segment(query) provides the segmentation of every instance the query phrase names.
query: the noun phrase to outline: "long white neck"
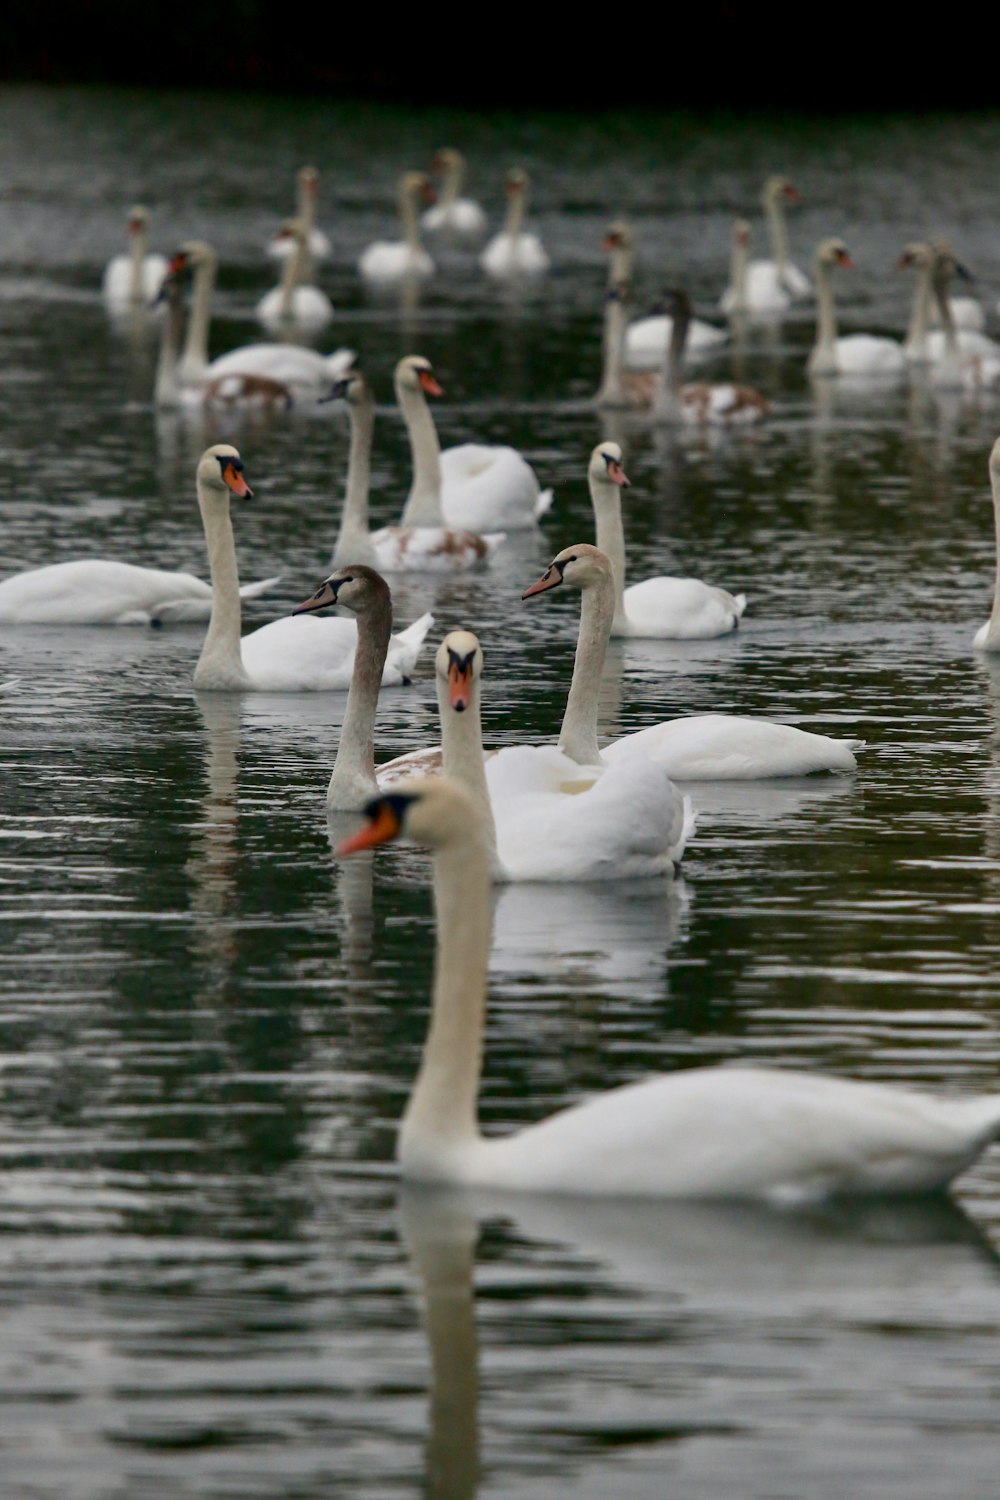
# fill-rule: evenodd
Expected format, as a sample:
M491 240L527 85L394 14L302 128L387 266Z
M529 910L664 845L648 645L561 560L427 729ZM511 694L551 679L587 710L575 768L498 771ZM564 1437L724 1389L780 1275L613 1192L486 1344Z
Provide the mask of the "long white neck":
M600 685L614 613L614 586L611 575L607 574L585 587L581 594L581 616L573 675L560 735L559 748L571 759L582 765L603 765L597 742Z
M179 376L182 382L192 382L200 379L208 365L208 351L212 293L216 275L217 262L213 254L198 261L194 274L190 313L185 346L179 368Z
M526 210L526 195L522 190L509 194L505 225L505 232L512 238L518 237L522 233Z
M130 300L135 303L145 303L144 264L148 246L148 232L145 224L141 224L130 236Z
M927 359L927 343L932 295L933 271L933 262L929 259L918 264L911 315L904 346L910 358L919 361Z
M654 401L654 414L661 419L674 420L677 414L683 378L683 363L690 319L687 309L675 306L672 316L671 336L667 344L661 378Z
M608 295L605 300L602 342L603 354L601 383L595 398L597 404L607 406L622 406L626 404L621 378L623 346L627 324L626 287L619 282L612 289L613 295Z
M327 806L331 809L355 809L367 798L377 794L374 754L374 733L380 683L387 654L392 624L391 604L387 590L385 596L377 599L368 611L358 615L358 636L354 663L337 754L327 792Z
M939 388L950 386L960 389L963 383L960 351L956 326L950 299L947 276L936 270L932 277L933 291L944 336L944 356L938 368L936 382Z
M281 294L279 308L279 317L284 321L292 321L294 317L294 295L298 286L304 282L308 254L304 237L296 233L291 252L284 260L279 288Z
M412 251L419 252L422 248L419 227L419 217L415 191L410 185L405 185L400 189L399 204L399 211L403 229L403 238Z
M787 230L782 199L780 193L767 193L765 205L773 258L778 268L779 277L787 267L789 255Z
M440 205L446 209L452 206L458 199L464 179L464 162L460 157L451 158L444 178L440 198Z
M303 179L300 183L298 197L297 217L301 224L307 243L315 226L316 212L316 195L315 186L307 179Z
M736 312L745 312L747 307L747 272L750 251L749 241L745 236L734 235L730 260L730 284L732 292L731 311Z
M410 440L413 469L413 483L400 521L404 525L422 527L444 525L440 497L441 483L440 446L434 421L424 394L420 388L413 389L397 382L396 393L406 424Z
M826 261L818 258L815 265L817 304L817 317L816 340L810 359L810 368L819 373L836 371L836 350L837 330L830 267Z
M987 631L986 645L990 649L996 649L996 644L1000 639L1000 473L991 461L990 468L990 477L993 503L996 540L996 575L993 608Z
M633 245L623 239L614 245L609 255L607 284L609 288L626 287L632 282L635 258Z
M199 476L197 487L208 553L213 593L210 620L204 644L194 675L195 686L203 689L240 690L250 684L243 666L240 647L241 625L241 606L236 551L227 492L210 494Z
M613 484L596 482L590 478L590 493L596 522L596 545L610 560L614 582L614 614L611 630L614 635L628 634L628 621L625 611L623 594L625 585L626 557L620 489Z
M335 568L350 563L362 563L374 567L377 561L370 537L368 517L371 454L375 414L372 393L366 388L358 401L348 401L351 435L346 490L340 525L331 560L331 567Z
M479 1141L477 1105L486 999L486 974L491 941L490 856L478 818L435 852L434 892L437 924L437 942L431 1018L419 1073L400 1127L397 1154L404 1171L412 1175L447 1175L448 1158Z
M442 733L443 773L461 782L472 797L482 816L492 866L497 866L495 825L486 777L481 722L481 686L479 678L472 681L469 706L460 714L450 705L448 683L437 675L437 696Z
M177 281L169 281L165 291L167 306L161 336L161 340L154 385L154 404L160 409L175 409L181 404L180 385L178 378L178 360L184 316L183 296Z

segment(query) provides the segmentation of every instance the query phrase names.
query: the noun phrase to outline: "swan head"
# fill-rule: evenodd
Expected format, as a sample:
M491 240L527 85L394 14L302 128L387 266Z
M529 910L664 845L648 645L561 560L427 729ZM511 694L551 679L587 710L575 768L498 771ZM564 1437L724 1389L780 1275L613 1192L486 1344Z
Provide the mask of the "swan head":
M241 498L252 496L253 492L245 478L243 462L237 449L232 444L217 444L205 449L196 470L199 492L228 498L227 491Z
M791 203L797 203L801 201L801 195L788 179L780 175L773 175L767 179L763 191L763 200L765 208L781 199Z
M347 837L336 846L335 855L341 857L404 837L433 848L462 841L474 840L482 846L486 845L486 830L482 814L462 786L445 776L406 779L391 793L378 796L366 803L362 811L368 823L356 833Z
M505 193L508 198L520 196L526 193L529 181L528 175L522 168L512 168L507 171L505 178Z
M133 205L129 210L127 216L127 231L130 236L134 236L144 233L148 228L150 220L149 211L142 205Z
M397 389L409 392L422 391L426 395L441 396L445 393L435 377L430 360L422 356L406 356L397 363L394 378Z
M204 241L191 240L183 243L171 258L168 264L168 275L174 276L207 265L214 269L217 265L217 255L213 248Z
M297 184L303 197L315 198L318 192L319 174L317 169L313 166L305 165L300 168L297 174Z
M457 712L463 712L471 706L475 686L481 678L484 660L480 642L474 633L464 630L457 630L449 633L442 641L436 654L435 667L439 679L447 685L449 705Z
M453 174L464 170L465 160L462 154L453 148L444 147L435 151L430 166L430 172L437 174Z
M855 267L847 246L843 240L837 237L828 237L818 243L814 256L816 265L821 267L838 266L845 269L851 269Z
M433 205L437 200L437 193L428 175L421 171L408 171L401 176L399 183L399 190L400 202L408 201L420 202L426 205Z
M931 264L933 259L932 247L927 242L911 242L905 245L896 263L896 269L907 269L915 267L923 268Z
M565 584L572 589L582 590L604 584L610 584L613 578L611 564L605 553L589 543L581 543L562 550L553 560L540 578L523 592L522 601Z
M326 578L318 590L291 610L293 615L314 612L324 608L343 606L358 615L368 615L375 611L387 609L391 612L391 596L389 587L382 575L368 566L356 564L342 566Z
M358 407L373 402L373 394L368 380L360 371L350 370L341 378L336 381L326 395L319 398L318 404L324 404L336 400L344 400L351 406Z
M293 240L298 244L303 246L306 242L306 229L301 219L293 218L283 222L276 234L275 238L282 241Z
M947 241L940 239L934 241L930 247L934 269L934 281L941 285L955 276L964 281L971 282L975 279L969 271L957 258Z
M605 486L628 487L631 483L625 473L623 466L623 454L620 445L609 440L596 445L591 454L588 472L590 483L595 486Z
M682 320L686 323L690 322L693 312L691 301L686 291L681 288L671 287L664 289L657 305L659 309L665 312L674 320Z
M733 244L741 248L748 248L751 241L751 224L745 219L738 218L733 222Z
M625 220L615 220L609 225L601 243L602 250L609 252L622 249L631 249L634 245L634 235L631 227Z

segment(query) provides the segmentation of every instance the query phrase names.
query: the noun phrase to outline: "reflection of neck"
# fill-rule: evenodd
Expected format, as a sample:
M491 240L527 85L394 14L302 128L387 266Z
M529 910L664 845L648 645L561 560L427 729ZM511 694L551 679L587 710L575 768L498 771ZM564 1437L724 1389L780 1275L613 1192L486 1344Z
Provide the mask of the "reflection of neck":
M582 589L580 626L572 681L560 734L559 747L569 758L583 765L603 765L597 743L597 725L601 676L604 666L615 605L613 576L610 570Z
M363 563L374 567L376 559L369 535L368 513L371 450L374 422L374 398L366 385L357 399L348 401L351 436L346 491L340 526L331 561L332 568L348 563Z
M443 773L461 782L472 797L482 815L487 841L494 866L497 862L495 826L486 777L481 724L481 681L477 677L472 680L469 706L460 714L450 704L448 681L437 673L437 694L442 733Z
M179 368L179 376L183 382L193 382L201 378L208 364L208 343L210 320L210 306L216 271L216 258L207 254L195 267L190 314L185 347Z
M195 687L223 690L238 690L249 685L249 680L243 666L240 647L241 607L236 553L227 491L210 491L199 476L197 489L207 545L213 593L211 614L204 644L194 675Z
M481 822L477 816L453 831L452 837L436 849L434 859L434 893L438 934L431 1020L418 1076L400 1128L398 1154L404 1174L433 1179L449 1176L456 1157L479 1140L477 1104L486 998L486 973L491 941L490 858Z
M626 558L620 489L609 481L596 481L592 478L590 482L590 493L596 521L596 544L598 549L606 555L611 565L614 582L615 601L612 634L629 633L623 598L626 564Z
M434 422L423 392L419 387L413 388L397 380L396 393L409 433L413 467L413 484L401 518L403 525L422 526L442 526L443 520L440 497L441 481L440 458L440 446Z
M391 603L387 589L376 597L368 610L358 616L358 633L354 664L342 726L339 747L327 793L327 807L340 809L355 808L368 797L377 793L374 758L374 734L379 690L391 632Z

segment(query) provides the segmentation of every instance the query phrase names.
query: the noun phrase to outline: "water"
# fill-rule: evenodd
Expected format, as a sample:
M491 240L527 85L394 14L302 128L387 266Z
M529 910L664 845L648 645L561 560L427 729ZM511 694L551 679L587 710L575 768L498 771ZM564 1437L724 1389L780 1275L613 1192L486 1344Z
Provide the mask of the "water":
M447 393L437 415L445 443L476 436L517 443L557 495L542 535L517 539L486 574L450 582L399 580L395 614L477 629L486 649L485 734L494 743L552 734L568 687L576 615L571 600L520 605L519 594L561 546L593 535L583 472L590 447L610 430L626 444L631 575L687 570L751 596L739 636L707 644L628 643L609 658L602 728L608 735L689 710L758 712L869 742L857 777L700 790L701 829L672 888L504 890L498 900L482 1115L502 1129L646 1072L741 1058L958 1091L997 1089L1000 895L1000 674L968 647L991 602L993 545L986 463L1000 404L944 401L919 390L818 400L803 379L809 311L747 345L738 366L776 405L767 429L738 439L677 438L634 416L602 420L585 404L598 375L602 227L617 212L635 220L647 290L680 278L707 310L725 279L729 223L777 166L804 192L790 228L798 262L822 233L843 232L860 268L842 287L844 324L901 333L910 284L889 269L905 240L947 231L993 301L995 118L759 127L653 116L485 120L328 104L17 89L0 93L0 408L4 478L0 573L67 557L102 555L204 571L192 467L208 441L236 439L257 493L236 518L243 577L284 576L277 594L247 608L248 625L270 618L319 585L331 548L346 447L342 414L202 425L157 416L148 403L155 344L110 329L95 289L133 198L151 205L158 248L198 233L223 253L214 349L255 338L252 306L272 280L259 249L290 204L294 168L312 158L323 171L321 220L337 246L323 280L339 311L329 343L357 347L381 401L375 468L375 514L390 520L407 490L406 440L389 406L391 366L403 352L430 354ZM40 1497L582 1496L984 1496L996 1489L1000 1152L989 1153L944 1203L808 1211L456 1201L398 1192L392 1142L424 1038L432 937L426 857L399 849L337 867L322 803L343 697L194 698L190 685L201 627L156 630L0 629L0 679L22 677L0 700L0 1159L0 1396L4 1493ZM514 298L456 257L411 307L365 293L352 268L365 243L390 229L395 175L448 141L468 150L471 189L498 215L502 168L518 159L533 173L532 217L557 268L541 289ZM382 758L433 740L436 730L429 652L412 687L383 695L378 734Z

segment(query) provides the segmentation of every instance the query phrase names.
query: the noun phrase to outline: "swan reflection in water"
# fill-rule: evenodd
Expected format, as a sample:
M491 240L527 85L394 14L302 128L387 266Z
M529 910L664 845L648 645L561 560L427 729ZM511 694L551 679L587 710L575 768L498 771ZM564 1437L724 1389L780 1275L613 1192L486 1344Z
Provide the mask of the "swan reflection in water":
M846 1439L861 1423L876 1450L880 1425L895 1435L901 1402L910 1417L947 1422L947 1397L962 1398L976 1372L952 1373L937 1367L931 1386L921 1355L934 1360L934 1334L968 1339L969 1360L982 1362L983 1292L995 1296L996 1256L970 1219L947 1197L831 1204L791 1212L751 1205L638 1202L440 1191L409 1185L400 1192L401 1228L416 1275L430 1355L430 1406L424 1493L433 1500L471 1500L480 1479L479 1355L475 1302L475 1260L481 1222L500 1221L501 1254L494 1226L485 1278L501 1295L487 1302L489 1326L483 1419L497 1447L511 1431L519 1434L515 1457L538 1479L549 1438L552 1464L564 1462L567 1435L598 1464L637 1431L660 1454L683 1438L709 1439L715 1446L690 1452L690 1464L726 1467L762 1454L769 1440L787 1445L789 1420L798 1423L793 1463L810 1472L828 1457L831 1432ZM568 1311L575 1296L581 1330L575 1334Z

